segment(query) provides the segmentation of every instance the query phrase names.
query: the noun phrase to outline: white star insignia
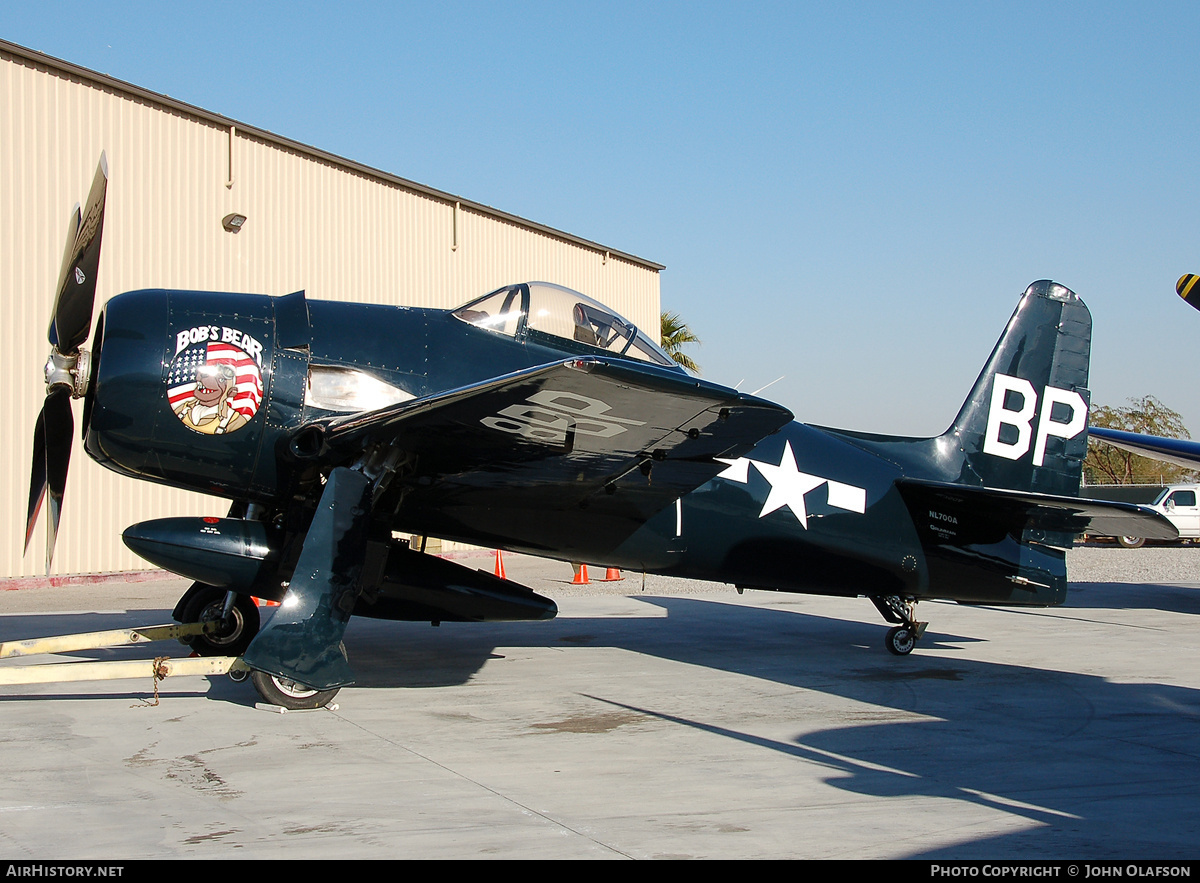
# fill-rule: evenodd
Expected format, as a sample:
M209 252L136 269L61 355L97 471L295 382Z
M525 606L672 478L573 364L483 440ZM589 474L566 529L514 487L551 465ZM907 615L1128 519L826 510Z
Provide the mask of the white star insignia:
M806 530L808 516L804 499L806 494L824 484L828 484L828 501L830 506L860 513L865 513L866 495L865 489L837 482L815 475L799 471L789 442L785 442L785 447L778 465L763 462L743 457L736 460L718 459L729 466L716 477L740 483L747 483L749 467L752 463L769 483L771 488L759 516L761 518L783 507L789 508Z

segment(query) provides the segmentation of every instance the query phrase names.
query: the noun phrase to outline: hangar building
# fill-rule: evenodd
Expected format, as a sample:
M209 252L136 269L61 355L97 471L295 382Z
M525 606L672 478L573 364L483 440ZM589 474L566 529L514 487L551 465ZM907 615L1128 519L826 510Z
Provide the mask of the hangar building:
M46 340L71 207L85 199L102 150L108 159L109 184L95 317L108 297L126 290L163 287L282 294L304 289L309 298L449 308L511 282L542 280L581 290L657 334L660 298L658 264L348 160L23 47L0 40L0 388L6 416L0 433L0 461L9 490L0 515L0 578L45 575L43 513L27 555L22 556L34 425L45 395L43 367L50 349ZM172 515L225 515L228 502L120 477L89 460L76 433L52 575L144 570L149 566L123 547L119 532L133 522ZM247 219L235 233L222 220L235 213Z

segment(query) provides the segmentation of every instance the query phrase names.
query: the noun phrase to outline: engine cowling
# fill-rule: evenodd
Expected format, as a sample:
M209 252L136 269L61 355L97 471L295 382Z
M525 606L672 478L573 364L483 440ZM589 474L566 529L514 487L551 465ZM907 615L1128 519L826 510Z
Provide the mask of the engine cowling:
M281 439L300 422L308 364L307 310L301 293L279 298L260 295L143 289L109 299L96 330L91 384L85 416L85 447L99 463L124 474L210 494L247 500L276 497L282 480L276 449Z

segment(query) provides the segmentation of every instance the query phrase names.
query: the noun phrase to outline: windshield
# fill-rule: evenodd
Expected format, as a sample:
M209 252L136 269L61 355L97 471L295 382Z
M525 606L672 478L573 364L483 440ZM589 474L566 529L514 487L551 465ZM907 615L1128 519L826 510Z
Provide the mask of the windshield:
M573 352L584 351L579 345L668 367L677 367L673 360L634 325L604 305L574 290L550 283L534 282L502 288L455 310L453 315L470 324L513 337L523 336Z
M515 336L522 330L525 311L522 286L516 285L503 288L482 297L454 311L453 315L470 324L510 336Z

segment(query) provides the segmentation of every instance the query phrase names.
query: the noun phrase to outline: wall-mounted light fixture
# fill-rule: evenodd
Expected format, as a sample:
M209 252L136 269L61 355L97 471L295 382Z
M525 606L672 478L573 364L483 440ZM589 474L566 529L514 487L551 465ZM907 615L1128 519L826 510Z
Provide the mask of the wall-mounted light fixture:
M236 212L226 215L222 220L223 229L227 232L238 233L247 219L246 216Z

